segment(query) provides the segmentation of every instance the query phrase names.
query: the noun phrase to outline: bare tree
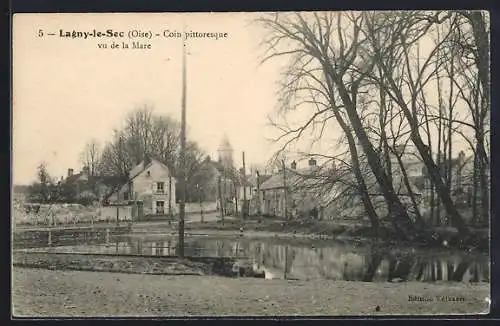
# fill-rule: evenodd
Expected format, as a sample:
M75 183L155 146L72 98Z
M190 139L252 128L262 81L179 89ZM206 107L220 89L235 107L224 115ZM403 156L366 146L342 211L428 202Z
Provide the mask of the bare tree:
M98 174L100 165L101 152L99 143L96 139L92 139L86 143L84 148L81 154L81 161L84 167L88 167L88 172L90 176L94 176Z
M324 99L321 103L321 108L311 119L327 112L331 112L347 136L350 132L355 136L366 157L393 217L392 220L397 229L406 234L412 227L411 221L395 191L375 149L368 136L358 111L358 100L367 76L374 69L375 61L369 58L364 50L364 45L367 41L361 32L365 22L364 16L357 13L315 13L311 15L295 14L283 14L284 18L264 18L259 21L271 32L271 36L267 41L270 53L267 58L286 55L293 58L291 65L295 66L302 65L302 72L296 76L288 88L290 96L300 90L307 90ZM283 50L278 49L278 44L287 42L287 48ZM304 76L315 82L314 84L304 82ZM354 146L350 145L350 149L357 147L354 140Z
M468 231L461 215L455 206L440 172L420 134L419 113L417 102L417 97L420 91L420 87L424 86L432 76L433 71L429 72L433 60L435 60L443 40L432 49L422 65L418 63L416 67L411 58L411 54L416 48L415 44L425 35L434 24L439 14L424 16L420 13L408 12L397 15L392 15L385 13L380 13L373 15L363 14L367 19L367 26L366 33L370 41L371 50L377 65L381 68L388 82L385 91L400 108L411 129L411 139L423 160L445 209L453 224L464 234ZM450 27L443 39L447 39L452 32ZM395 65L391 62L401 62ZM381 29L385 33L380 33Z
M120 130L115 131L115 138L105 146L102 155L102 170L104 174L123 176L127 177L130 170L136 165L142 162L146 156L152 157L167 165L173 175L178 177L179 171L180 131L180 124L169 116L162 116L154 114L152 108L146 106L131 112L126 118L124 127ZM195 141L188 141L186 148L186 169L187 193L192 194L199 192L194 188L196 184L202 187L200 172L202 160L205 155Z
M482 223L489 222L489 191L488 172L490 167L489 162L487 136L489 132L488 118L491 111L489 63L489 26L487 13L478 11L459 11L457 22L450 48L450 52L456 56L458 78L453 79L461 99L467 104L472 122L465 125L472 128L474 134L473 145L474 161L473 208L474 212L476 208L476 194L478 186L481 200L480 214ZM471 143L463 133L459 132L467 142Z

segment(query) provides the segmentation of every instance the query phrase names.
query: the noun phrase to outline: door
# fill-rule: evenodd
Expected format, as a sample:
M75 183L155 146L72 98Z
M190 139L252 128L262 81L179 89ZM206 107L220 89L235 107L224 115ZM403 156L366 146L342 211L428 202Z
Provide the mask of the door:
M138 201L137 204L137 215L139 220L141 220L143 218L144 214L144 205L142 201Z

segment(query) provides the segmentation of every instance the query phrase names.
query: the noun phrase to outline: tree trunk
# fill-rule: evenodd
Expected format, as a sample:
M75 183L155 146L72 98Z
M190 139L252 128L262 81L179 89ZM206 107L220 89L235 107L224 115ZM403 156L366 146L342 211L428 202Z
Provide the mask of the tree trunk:
M415 196L410 184L407 173L401 158L398 154L399 153L394 153L396 157L402 173L403 181L410 197L410 199L415 210L415 214L417 225L422 228L425 224L420 212L418 205L416 201Z
M473 170L473 174L472 195L471 201L472 209L472 218L474 222L474 224L479 225L480 220L477 209L477 204L478 182L478 168L479 170L478 161L478 157L477 153L474 154Z
M349 130L346 134L348 140L350 151L352 163L352 169L358 183L358 190L360 195L366 212L370 221L373 230L378 234L380 224L378 215L374 207L369 194L362 172L360 168L359 160L359 156L357 152L355 141Z
M470 21L474 37L475 44L477 48L476 57L476 62L479 78L483 92L483 103L481 109L479 121L480 127L476 134L477 146L477 150L479 158L479 178L481 205L480 209L481 213L481 223L489 223L489 188L485 169L490 167L487 164L488 159L484 147L484 134L482 126L487 113L490 111L490 74L489 69L490 63L489 40L489 33L487 29L486 21L481 11L473 11L462 14Z
M436 188L438 194L448 215L450 218L453 226L457 227L458 231L462 233L468 233L466 226L462 217L456 208L451 198L450 193L446 187L443 183L441 176L437 167L427 151L421 139L416 130L414 130L411 137L413 142L417 148L425 164L429 171Z
M382 166L379 158L366 134L365 129L356 110L355 102L352 101L342 81L336 81L337 87L353 129L367 157L370 167L373 172L380 187L383 195L388 205L394 225L402 234L405 238L407 236L407 232L412 229L412 223L399 198L396 194L394 188ZM352 95L355 99L356 94Z
M362 202L371 224L373 230L378 234L380 224L378 214L377 214L372 202L364 179L363 174L360 168L359 159L359 155L357 151L356 144L355 140L350 129L336 108L333 102L332 105L332 110L334 114L337 121L341 127L345 134L347 139L352 163L352 170L358 183L358 191L361 196Z
M462 217L456 208L451 198L450 193L443 181L441 174L432 157L428 150L427 146L423 142L419 132L419 127L406 103L400 98L398 104L402 110L410 126L411 130L410 137L422 159L436 188L439 197L444 207L454 226L462 233L469 233L465 225ZM392 88L397 89L395 82L391 79Z
M380 265L382 261L382 257L380 254L374 253L371 258L371 260L367 270L363 278L363 282L372 282Z
M481 132L478 136L478 140L477 151L479 155L478 164L479 162L479 183L481 203L480 210L481 219L481 224L486 226L489 222L490 201L489 198L489 186L488 181L487 170L489 167L487 163L487 158L485 154L484 145L484 138Z
M465 227L463 219L454 205L449 192L444 184L439 171L427 147L423 142L419 132L419 125L416 120L404 99L402 92L392 77L392 73L388 69L388 68L383 62L382 56L378 48L375 53L378 57L377 62L388 77L388 81L392 90L396 93L395 97L397 103L409 124L411 131L410 135L411 139L418 151L435 185L438 194L449 217L451 218L452 222L458 229L462 233L466 233L469 231ZM365 133L364 140L360 138L367 146L370 145ZM351 110L355 110L355 106L350 107L346 105L347 113L351 112ZM341 91L339 96L344 97L348 95ZM358 124L353 124L353 127L357 130ZM414 100L411 105L416 105ZM361 128L361 133L365 132ZM405 218L408 218L407 213Z

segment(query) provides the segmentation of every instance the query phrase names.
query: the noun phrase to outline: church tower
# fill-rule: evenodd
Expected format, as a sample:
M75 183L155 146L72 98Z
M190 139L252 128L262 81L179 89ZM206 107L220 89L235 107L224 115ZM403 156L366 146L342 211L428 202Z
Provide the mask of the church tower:
M219 162L223 164L226 168L233 166L233 149L226 134L223 137L218 149Z

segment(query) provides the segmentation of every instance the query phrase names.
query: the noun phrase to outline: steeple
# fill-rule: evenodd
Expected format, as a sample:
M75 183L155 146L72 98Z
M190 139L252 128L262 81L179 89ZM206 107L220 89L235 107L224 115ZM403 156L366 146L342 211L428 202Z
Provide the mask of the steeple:
M233 165L233 149L226 134L224 134L220 144L218 148L219 161L224 165L227 167L229 167Z

